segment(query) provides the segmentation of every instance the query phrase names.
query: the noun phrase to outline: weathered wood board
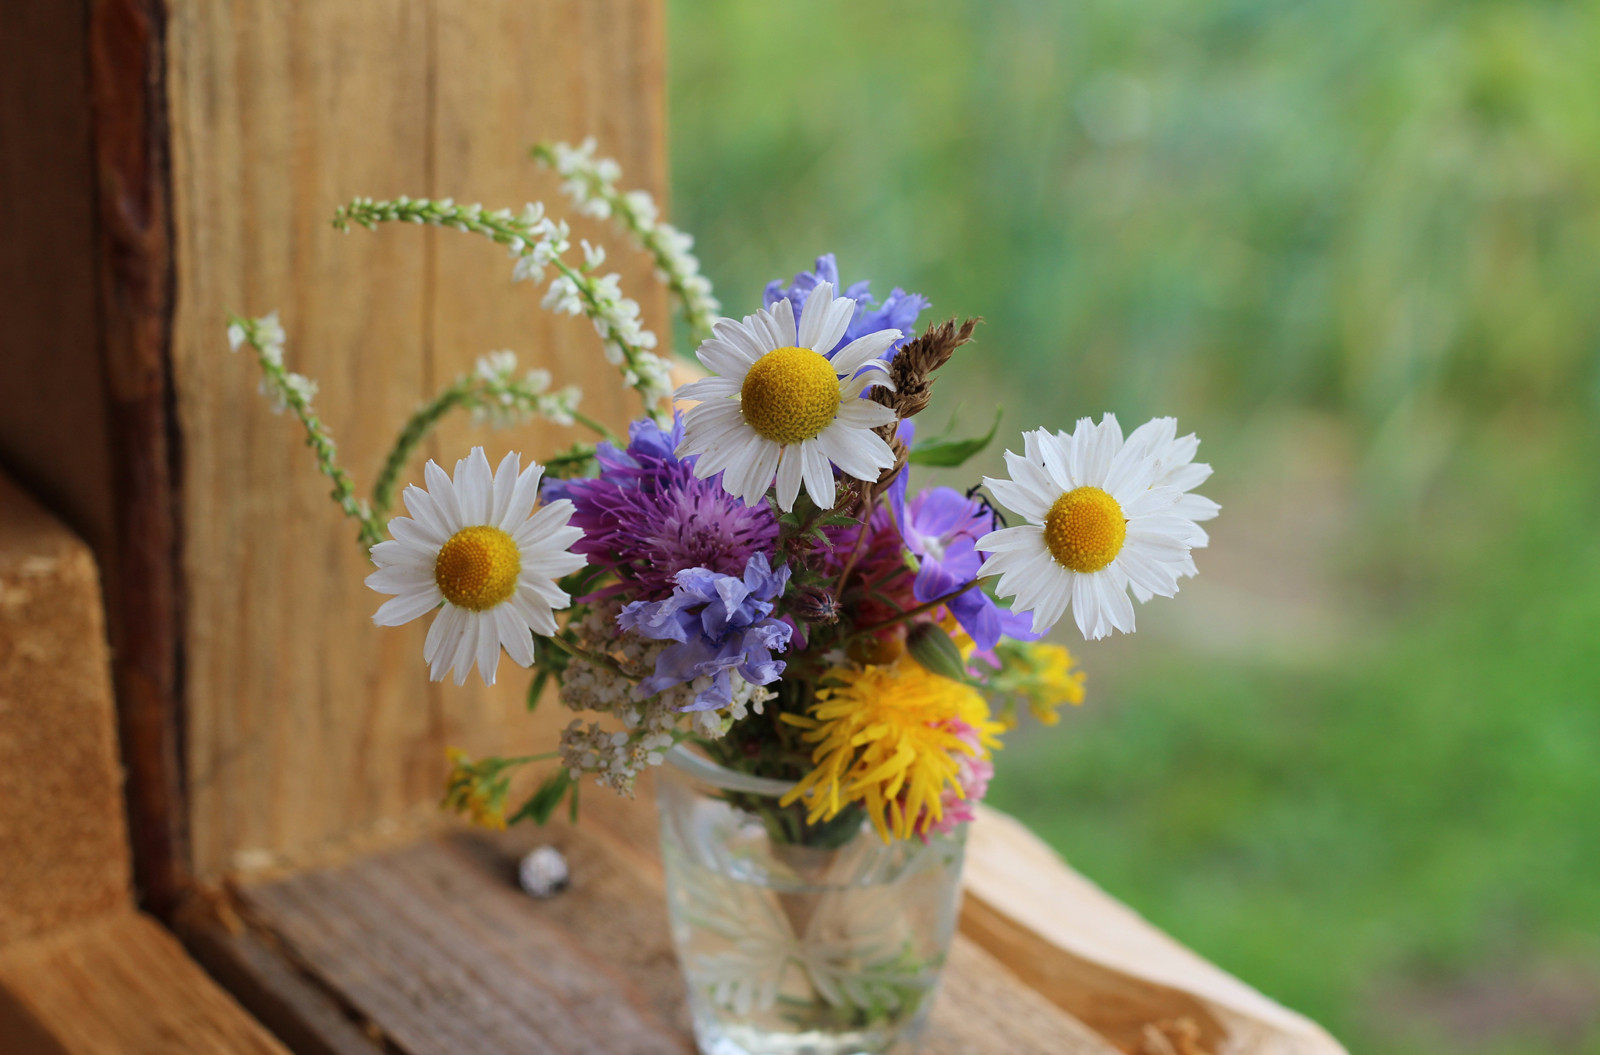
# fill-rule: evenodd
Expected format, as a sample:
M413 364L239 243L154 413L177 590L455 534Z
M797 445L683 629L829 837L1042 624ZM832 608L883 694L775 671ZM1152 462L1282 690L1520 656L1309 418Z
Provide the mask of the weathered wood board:
M0 945L127 905L131 899L127 847L99 579L88 547L0 473Z
M426 624L380 631L369 620L380 598L363 589L364 561L290 421L273 415L256 392L257 369L246 355L229 356L223 336L224 312L282 311L290 367L321 382L316 402L357 482L369 485L393 436L417 404L487 351L507 347L589 393L585 408L616 425L632 414L587 322L541 312L539 288L513 285L503 249L455 232L402 228L340 234L327 222L336 206L356 195L450 197L516 206L536 197L561 208L555 178L536 169L525 150L535 139L601 136L635 186L663 190L660 0L484 0L472 4L327 2L294 6L251 0L233 4L171 3L167 34L177 298L171 352L182 457L182 578L185 590L183 727L186 734L188 811L194 873L203 878L319 855L433 821L447 745L513 751L546 735L522 713L526 678L507 662L496 690L429 686L420 654ZM535 457L579 436L539 427L491 434L454 423L424 452L450 465L474 442ZM573 224L575 233L604 238L650 325L662 330L666 304L643 259L595 224Z
M8 1055L89 1055L188 1050L234 1055L283 1055L283 1050L194 964L166 930L134 910L99 577L87 545L0 474L0 1051Z
M298 973L290 985L333 994L362 1031L396 1055L447 1055L472 1050L631 1055L693 1052L681 974L673 954L654 846L629 837L620 842L604 822L495 836L462 832L242 890L239 909L260 942L277 948ZM1114 1049L1024 984L979 946L958 936L921 1052L927 1055L1113 1055ZM519 853L544 840L563 847L574 876L572 889L546 901L534 901L516 889L513 878ZM275 1028L295 1029L308 1003L304 995L285 999L281 981L272 1005L245 1002ZM329 1045L322 1050L344 1053L350 1048Z
M171 1052L203 1052L218 1055L287 1055L286 1049L192 962L173 936L151 918L127 908L80 926L64 929L0 948L0 1049L11 1055L141 1055Z

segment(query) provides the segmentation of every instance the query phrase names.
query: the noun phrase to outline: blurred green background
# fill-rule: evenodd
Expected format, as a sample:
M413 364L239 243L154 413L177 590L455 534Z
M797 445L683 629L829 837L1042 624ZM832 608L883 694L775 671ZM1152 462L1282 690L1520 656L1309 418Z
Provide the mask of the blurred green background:
M751 311L764 284L836 251L845 277L926 293L937 317L982 313L981 342L947 371L930 415L981 432L996 403L1008 408L1002 436L1112 410L1129 424L1165 412L1202 436L1223 513L1183 595L1142 608L1139 635L1093 644L1060 634L1090 672L1090 699L1054 729L1019 729L1001 758L992 801L1024 818L1083 871L1198 951L1372 1054L1600 1052L1600 113L1600 4L1397 0L929 0L907 3L670 0L673 215L691 232L730 315ZM968 475L999 468L999 444Z

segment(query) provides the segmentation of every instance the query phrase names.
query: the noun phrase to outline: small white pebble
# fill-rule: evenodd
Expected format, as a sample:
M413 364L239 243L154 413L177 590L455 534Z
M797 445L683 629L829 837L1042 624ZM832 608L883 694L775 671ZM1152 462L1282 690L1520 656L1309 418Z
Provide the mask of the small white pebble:
M562 853L555 846L546 845L533 850L521 860L518 871L520 885L525 892L535 898L548 898L565 889L569 884L570 878L567 863Z

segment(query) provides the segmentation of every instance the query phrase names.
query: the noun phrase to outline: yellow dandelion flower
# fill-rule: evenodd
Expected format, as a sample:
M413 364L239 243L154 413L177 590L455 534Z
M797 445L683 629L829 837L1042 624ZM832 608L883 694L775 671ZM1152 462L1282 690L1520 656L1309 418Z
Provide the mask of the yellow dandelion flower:
M958 733L964 726L976 732L984 751L999 747L1000 724L992 720L985 697L968 685L934 674L906 655L891 664L829 671L829 686L821 689L806 716L784 714L783 719L806 730L802 738L815 745L812 757L817 766L781 800L784 805L804 799L810 824L831 819L850 803L860 803L883 839L908 837L923 811L935 822L942 817L941 795L948 788L960 789L957 754L974 755L974 750Z

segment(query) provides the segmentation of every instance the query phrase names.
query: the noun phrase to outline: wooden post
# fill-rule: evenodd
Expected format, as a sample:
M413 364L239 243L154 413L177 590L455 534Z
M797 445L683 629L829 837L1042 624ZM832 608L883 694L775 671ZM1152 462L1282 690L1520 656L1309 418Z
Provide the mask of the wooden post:
M537 287L513 285L503 249L453 232L410 228L339 234L328 220L353 195L447 197L515 207L537 199L565 214L556 179L528 160L535 139L597 137L624 164L627 185L663 192L662 16L660 0L324 0L314 3L93 0L85 12L24 0L13 32L0 41L0 129L32 152L7 151L0 190L17 235L0 248L0 272L39 294L6 316L0 386L36 395L0 426L0 457L81 527L104 567L138 880L149 906L167 912L191 880L316 858L433 822L447 744L485 752L539 739L521 700L526 681L508 667L498 690L429 686L421 658L421 627L379 631L369 620L379 598L362 587L366 564L290 421L274 416L256 392L256 365L226 349L224 313L282 311L290 366L319 380L318 409L340 442L340 459L361 484L370 484L384 451L414 406L488 351L504 348L586 390L585 410L617 426L634 414L588 323L542 312ZM472 443L537 457L572 439L547 426L492 433L453 421L424 453L452 465ZM574 222L575 234L605 242L650 325L666 338L665 299L642 257L596 223Z

